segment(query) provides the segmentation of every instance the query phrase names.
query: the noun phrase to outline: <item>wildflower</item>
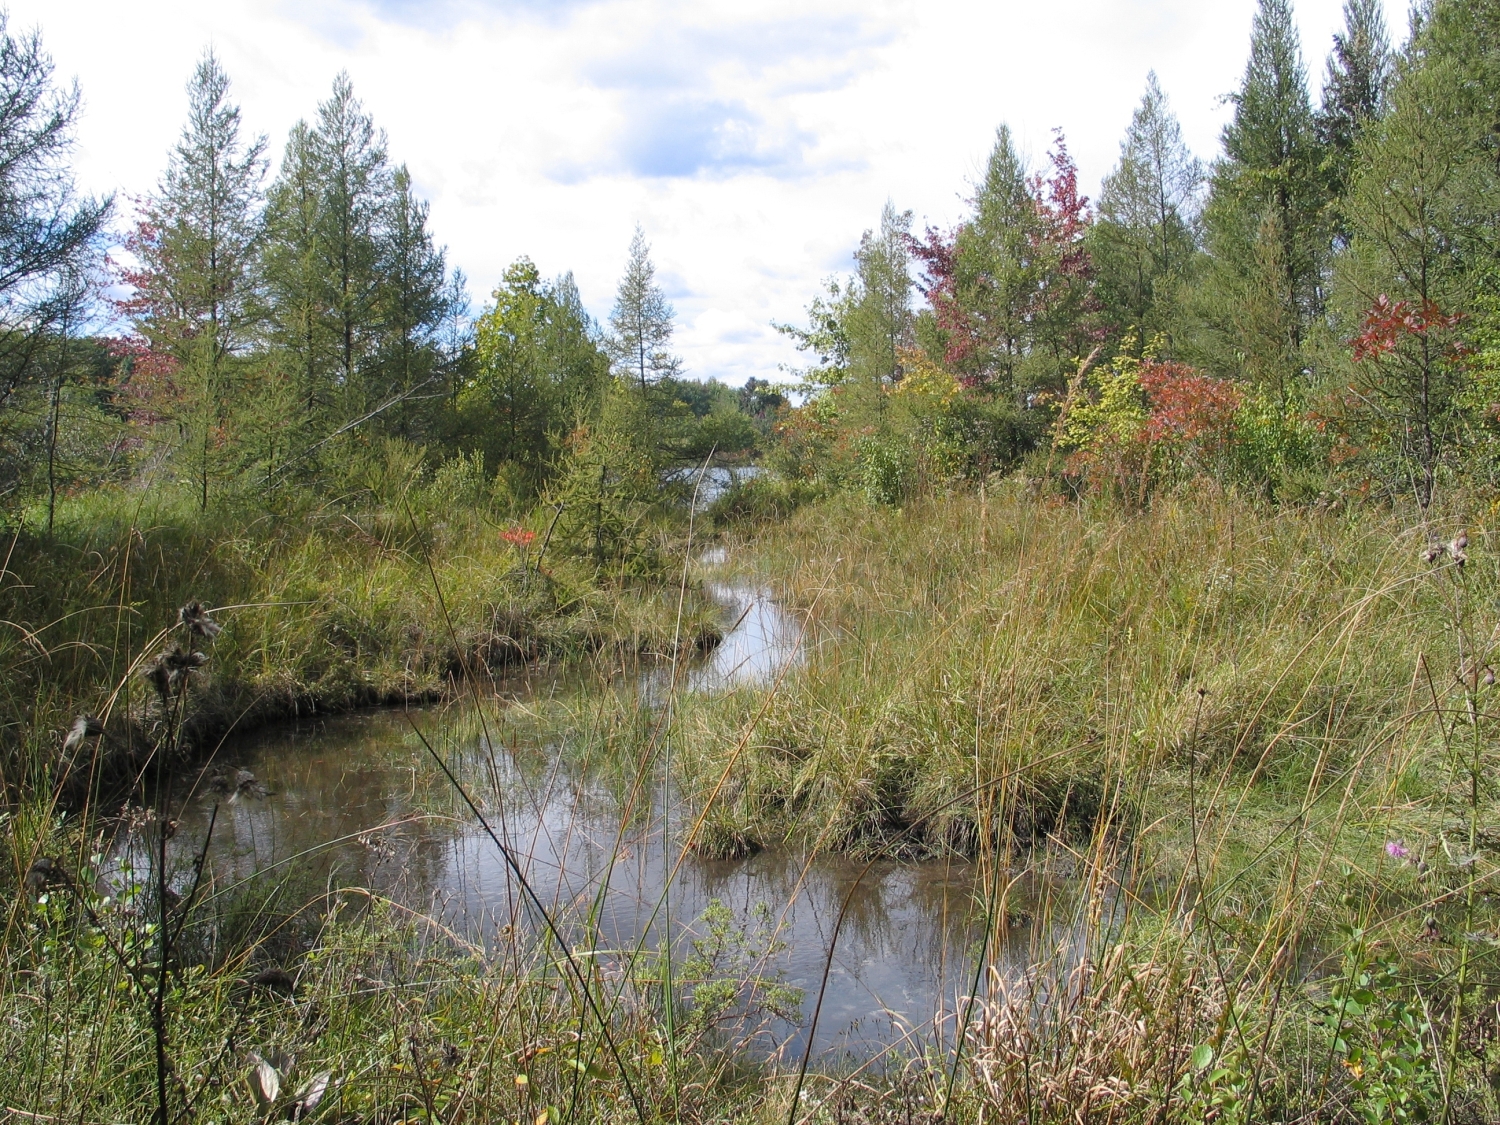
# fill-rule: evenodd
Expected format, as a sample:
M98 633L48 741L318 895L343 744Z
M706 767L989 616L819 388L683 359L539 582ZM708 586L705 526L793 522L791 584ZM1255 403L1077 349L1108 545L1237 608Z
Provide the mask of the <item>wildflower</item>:
M502 540L513 545L524 548L528 547L536 540L536 532L519 526L514 526L504 530L500 534Z
M1411 858L1411 853L1402 840L1388 841L1385 846L1385 850L1391 858L1399 860L1407 860Z
M195 600L179 609L179 621L192 635L212 640L222 631L222 626L211 618L207 609L199 601Z

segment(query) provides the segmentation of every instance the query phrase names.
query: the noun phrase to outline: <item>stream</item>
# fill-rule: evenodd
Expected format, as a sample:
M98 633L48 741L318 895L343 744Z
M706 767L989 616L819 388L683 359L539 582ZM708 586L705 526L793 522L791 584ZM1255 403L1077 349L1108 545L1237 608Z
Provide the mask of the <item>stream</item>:
M680 957L706 935L709 904L748 940L731 970L743 977L803 990L799 1016L752 1013L735 1032L750 1035L757 1053L801 1056L839 912L847 899L812 1052L817 1065L834 1068L877 1059L888 1045L910 1054L938 1045L938 1034L972 988L975 948L982 929L982 890L964 861L878 862L859 880L867 864L846 857L767 850L736 861L686 856L669 887L666 880L688 828L685 810L669 807L658 775L638 805L651 811L621 818L620 783L578 765L555 738L522 740L504 722L504 711L561 690L558 675L538 670L500 682L500 706L486 706L487 724L462 707L367 712L271 728L223 747L217 762L253 773L266 792L219 800L208 862L218 887L272 868L295 872L313 888L361 887L393 901L490 950L524 910L515 881L491 838L441 778L412 728L413 723L482 799L490 826L518 857L533 888L554 916L577 922L597 899L600 945L609 950L659 949L667 931ZM802 620L776 604L768 589L729 576L722 555L708 555L705 590L722 605L728 631L721 645L677 677L686 690L703 692L769 684L801 658ZM192 844L204 838L212 803L206 796L190 801L180 820L179 884L186 884ZM1025 921L1011 927L990 957L1002 964L1024 967L1030 934ZM663 691L668 672L641 673L643 699ZM1038 888L1021 885L1010 896L1020 907Z

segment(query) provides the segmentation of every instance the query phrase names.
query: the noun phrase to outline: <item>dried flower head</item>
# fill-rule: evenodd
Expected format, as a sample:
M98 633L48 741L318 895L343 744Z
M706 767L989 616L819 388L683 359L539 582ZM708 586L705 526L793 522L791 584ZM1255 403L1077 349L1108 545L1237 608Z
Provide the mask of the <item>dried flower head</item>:
M179 609L179 622L191 635L212 640L222 631L222 626L211 618L208 610L199 601L195 600Z
M30 865L25 878L26 886L34 893L41 893L50 886L63 882L66 877L60 866L50 857L43 856L38 858Z
M63 746L64 753L70 755L80 747L86 739L97 736L103 733L103 727L97 718L88 714L80 714L75 719L65 739Z
M160 653L142 669L142 676L155 687L163 697L183 687L194 670L205 665L209 659L206 654L178 646L173 646Z
M1445 553L1445 547L1437 542L1431 542L1422 554L1423 560L1429 564L1435 564Z
M1448 553L1459 568L1463 568L1467 560L1466 549L1469 541L1466 531L1461 531L1447 546Z

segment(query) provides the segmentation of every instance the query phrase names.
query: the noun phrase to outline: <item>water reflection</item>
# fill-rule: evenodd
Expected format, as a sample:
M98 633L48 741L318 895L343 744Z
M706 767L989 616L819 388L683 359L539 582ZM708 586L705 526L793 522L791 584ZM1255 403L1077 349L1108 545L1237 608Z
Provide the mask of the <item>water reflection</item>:
M481 724L471 711L428 711L413 716L432 745L485 807L493 829L519 858L529 882L550 909L580 932L580 920L597 904L597 940L608 950L659 949L667 933L677 948L692 940L711 901L722 902L741 929L770 925L780 948L753 970L807 990L804 1014L811 1012L840 910L847 908L830 974L815 1046L820 1058L864 1057L908 1028L920 1028L939 1011L952 1012L971 987L981 892L968 865L956 862L862 864L845 858L765 852L738 861L710 861L687 855L668 886L688 824L655 776L637 793L634 811L622 807L629 780L579 763L569 747L527 741L500 710ZM401 712L375 712L274 729L225 749L220 759L253 772L270 792L221 802L209 858L216 886L278 866L299 868L316 887L363 887L431 916L466 939L482 945L525 916L517 885L493 842L447 784ZM758 589L723 584L715 588L737 622L720 648L686 674L688 688L707 691L768 681L797 656L801 625ZM211 797L191 801L177 836L185 850L198 845L206 829ZM771 1048L801 1051L803 1023L773 1023ZM999 955L1024 962L1027 933L1022 926ZM511 695L526 697L537 685L510 684Z

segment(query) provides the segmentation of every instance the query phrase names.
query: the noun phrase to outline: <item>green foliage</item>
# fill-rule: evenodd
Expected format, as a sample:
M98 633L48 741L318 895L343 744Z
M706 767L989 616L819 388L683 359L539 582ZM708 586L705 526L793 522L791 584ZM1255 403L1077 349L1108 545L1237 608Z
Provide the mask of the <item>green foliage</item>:
M1396 1125L1432 1120L1442 1102L1439 1068L1433 1054L1433 1030L1420 999L1412 996L1392 959L1375 957L1363 932L1351 929L1345 936L1345 965L1321 1011L1332 1052L1342 1067L1354 1095L1353 1108L1365 1125Z

